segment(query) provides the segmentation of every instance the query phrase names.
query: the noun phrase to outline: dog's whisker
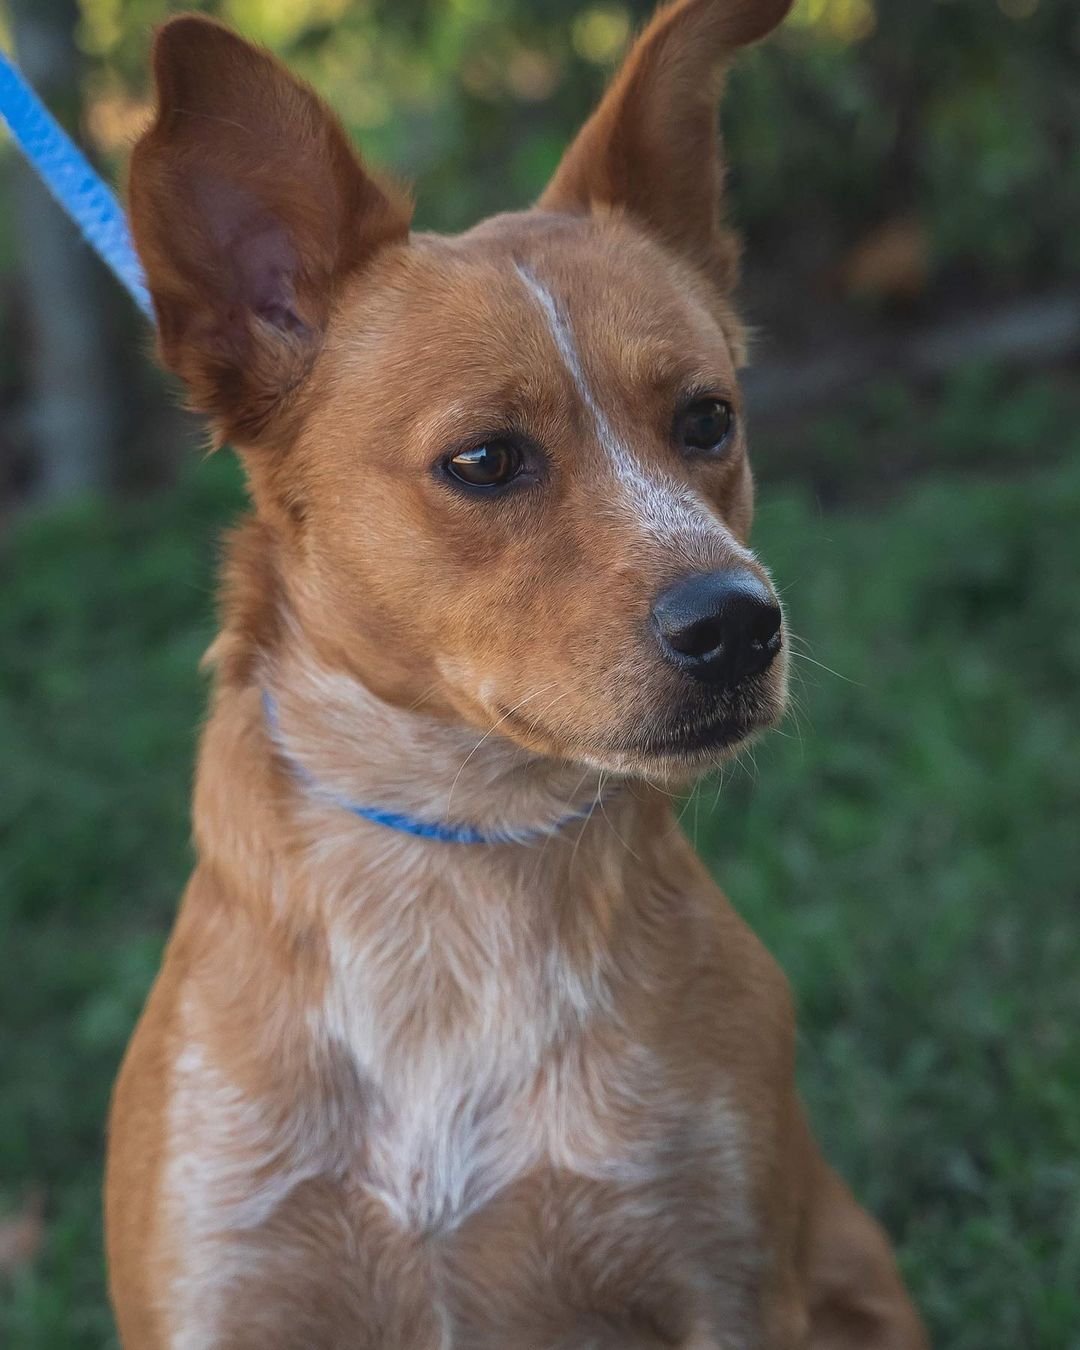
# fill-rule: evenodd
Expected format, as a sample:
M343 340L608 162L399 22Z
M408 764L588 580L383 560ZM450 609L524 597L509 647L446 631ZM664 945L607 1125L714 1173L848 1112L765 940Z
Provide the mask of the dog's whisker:
M641 774L641 781L653 790L664 796L669 800L673 802L682 802L684 794L670 788L646 774Z
M558 680L554 680L528 695L503 713L493 725L483 734L465 757L458 769L447 796L446 813L449 817L454 792L465 768L480 749L502 724L518 710L533 699L540 696L558 684Z
M684 819L689 811L694 800L695 793L692 791L686 795L678 812L676 818L678 824L682 826Z
M793 650L790 654L793 660L806 662L856 687L866 687L863 683L841 673L806 653Z
M576 804L583 784L590 775L591 770L586 768L577 781L567 798L563 806L563 814L569 814ZM538 874L539 868L548 849L557 837L557 832L553 831L545 836L538 851L537 859L533 874L534 878ZM573 857L583 832L583 828L578 833L574 849L571 856L571 867L573 862ZM592 811L592 805L585 814L582 821L582 828L587 823Z
M572 848L568 871L568 875L572 875L580 846L586 830L593 818L601 799L604 780L604 774L600 773L597 780L597 785L591 803L579 829Z
M615 825L607 809L603 795L603 786L606 778L610 776L606 771L601 771L597 792L597 803L604 818L619 844L638 862L641 863L641 858L625 839Z
M439 691L441 687L440 681L433 681L412 700L407 706L409 711L415 711L431 697L431 695Z
M866 687L858 681L836 670L810 654L808 649L811 644L802 635L789 630L787 636L789 652L792 658L811 664L840 679L859 687Z

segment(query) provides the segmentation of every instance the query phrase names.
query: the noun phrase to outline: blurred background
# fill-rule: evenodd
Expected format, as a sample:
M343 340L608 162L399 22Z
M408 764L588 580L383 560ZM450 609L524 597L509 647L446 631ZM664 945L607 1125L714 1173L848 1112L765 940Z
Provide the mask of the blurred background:
M954 1350L1076 1350L1080 1345L1080 100L1080 9L1073 0L799 0L786 29L733 72L721 116L730 164L728 212L747 237L744 310L758 332L749 388L760 505L755 540L780 582L800 644L794 712L782 730L690 802L683 819L735 902L789 970L801 1014L801 1082L824 1147L891 1232L937 1345ZM190 862L186 802L204 690L195 666L211 635L216 539L244 497L230 456L202 457L200 431L151 363L145 326L5 140L0 144L0 1344L26 1350L114 1345L104 1296L99 1197L107 1091L150 981ZM421 225L448 230L534 198L649 7L643 0L223 0L205 7L281 53L331 100L369 157L416 181ZM109 178L122 181L129 146L147 117L146 59L150 30L172 7L159 0L0 0L0 39Z

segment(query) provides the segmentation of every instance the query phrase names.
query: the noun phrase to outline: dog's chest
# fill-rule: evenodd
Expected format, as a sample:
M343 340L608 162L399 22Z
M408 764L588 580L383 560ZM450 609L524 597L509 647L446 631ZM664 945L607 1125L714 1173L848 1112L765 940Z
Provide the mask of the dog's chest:
M533 1058L529 1047L521 1047L516 1060L513 1043L475 1043L430 1048L421 1065L399 1066L387 1072L375 1087L362 1158L354 1173L355 1181L380 1199L397 1223L424 1232L453 1230L522 1178L542 1168L634 1189L658 1182L664 1169L664 1139L684 1109L670 1101L650 1113L646 1099L663 1074L646 1050L629 1044L616 1053L587 1056L579 1043Z
M413 997L422 1021L410 1034L386 1018L378 1031L354 1002L346 1016L328 1022L351 1058L364 1102L362 1143L349 1170L349 1181L378 1199L401 1228L426 1233L452 1231L521 1179L543 1168L622 1186L647 1187L664 1171L664 1143L686 1118L689 1106L665 1087L667 1075L653 1052L624 1033L601 1035L570 1006L554 1007L523 979L517 988L495 986L480 993L460 1021L447 1027L435 1014L436 991L414 986Z
M316 1305L337 1329L363 1316L378 1292L380 1325L403 1328L377 1343L391 1350L428 1346L532 1344L531 1310L542 1305L549 1325L572 1337L583 1307L616 1324L628 1307L666 1310L648 1316L679 1331L690 1307L721 1323L737 1325L746 1317L746 1282L717 1276L732 1245L747 1253L755 1242L739 1115L719 1095L704 1107L678 1099L663 1062L628 1039L602 1048L582 1039L521 1067L508 1044L443 1045L444 1054L388 1066L377 1082L361 1070L353 1079L359 1098L350 1112L348 1092L332 1091L333 1111L287 1116L270 1129L265 1111L229 1092L195 1055L188 1056L190 1110L173 1116L188 1131L183 1205L196 1222L186 1279L176 1290L212 1320L229 1315L239 1289L261 1308L277 1305L285 1322ZM610 1345L651 1347L659 1343L627 1326ZM412 1324L409 1309L425 1309L427 1332Z
M620 1184L646 1185L659 1174L664 1142L688 1111L655 1052L623 1028L612 1009L607 973L596 967L575 970L551 940L529 944L522 933L478 918L470 924L394 929L394 961L385 960L385 949L354 941L331 944L331 982L311 1027L313 1037L345 1056L363 1097L362 1143L350 1172L350 1181L378 1199L401 1228L424 1232L453 1230L512 1183L542 1167Z
M755 1343L738 1329L753 1325L754 1255L762 1240L752 1197L759 1191L745 1119L722 1073L704 1060L692 1071L633 1030L634 1021L583 981L518 961L514 979L470 980L468 996L446 979L446 966L418 945L416 960L380 983L381 966L341 959L302 1032L303 1052L268 1066L268 1096L250 1095L211 1046L190 1038L174 1066L167 1204L184 1239L172 1288L177 1323L193 1329L182 1350L210 1344L239 1317L272 1347L357 1345L385 1350L505 1350L506 1346L577 1344L580 1317L617 1329L593 1342L604 1350L683 1343L690 1313L710 1327L725 1327L732 1348ZM664 1326L666 1341L624 1321L628 1308L639 1310L643 1326ZM370 1341L355 1336L362 1325L380 1328ZM529 1320L543 1308L543 1331Z
M648 1305L687 1307L705 1298L719 1325L743 1320L745 1260L730 1285L722 1275L725 1250L752 1251L758 1239L742 1116L714 1064L694 1072L634 1029L602 969L575 975L555 950L513 948L505 934L473 925L467 943L400 925L380 925L378 944L333 943L323 997L308 1009L300 1071L286 1063L271 1071L272 1093L264 1100L249 1099L213 1055L189 1044L174 1079L171 1202L181 1208L190 1241L177 1294L215 1320L243 1286L257 1304L334 1309L335 1325L352 1325L377 1293L391 1301L378 1315L379 1324L404 1328L378 1341L381 1350L427 1349L430 1334L408 1329L408 1309L425 1308L437 1326L469 1327L478 1287L507 1291L500 1312L486 1296L477 1329L431 1345L486 1345L479 1328L502 1328L490 1345L544 1344L519 1319L528 1308L564 1309L570 1335L576 1310L593 1307L604 1288L614 1318L634 1287L649 1288ZM628 1334L613 1345L653 1345Z

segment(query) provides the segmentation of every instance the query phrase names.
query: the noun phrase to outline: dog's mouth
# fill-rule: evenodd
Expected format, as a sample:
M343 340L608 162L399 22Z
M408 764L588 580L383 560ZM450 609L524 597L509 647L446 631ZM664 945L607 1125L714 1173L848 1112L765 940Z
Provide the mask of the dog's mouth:
M655 723L643 732L601 742L563 748L563 753L599 768L633 776L644 774L679 780L705 771L778 720L780 710L763 708L714 710L711 714L674 717Z
M644 738L625 747L625 751L647 757L678 758L695 759L710 752L723 751L733 747L768 724L768 719L724 716L716 720L677 725L669 729L653 731Z
M707 769L754 736L776 723L778 711L762 708L721 709L691 717L683 716L666 720L652 727L643 735L628 739L610 748L624 763L640 766L647 772L693 773Z
M619 734L598 738L557 735L537 721L511 709L501 709L500 726L512 731L533 750L567 759L575 759L602 769L633 775L641 773L678 777L705 771L753 737L776 723L783 712L784 686L775 687L771 680L753 679L720 697L701 696L659 708Z

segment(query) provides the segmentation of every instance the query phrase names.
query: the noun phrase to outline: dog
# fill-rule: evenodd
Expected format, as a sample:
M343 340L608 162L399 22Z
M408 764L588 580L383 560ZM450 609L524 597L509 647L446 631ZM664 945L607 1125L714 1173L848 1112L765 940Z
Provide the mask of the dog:
M228 542L211 714L202 738L193 808L197 861L159 974L120 1071L110 1119L106 1204L111 1297L126 1350L796 1350L916 1350L927 1343L884 1236L815 1149L795 1090L793 1009L784 976L716 888L677 827L670 794L782 715L787 631L768 572L748 547L753 493L738 380L745 338L733 305L738 245L723 224L716 101L729 58L780 23L791 0L675 0L649 23L533 209L494 217L457 238L411 233L407 194L363 166L331 112L272 56L204 17L175 17L155 38L156 119L132 152L129 212L157 314L160 357L245 465L254 509Z

